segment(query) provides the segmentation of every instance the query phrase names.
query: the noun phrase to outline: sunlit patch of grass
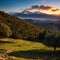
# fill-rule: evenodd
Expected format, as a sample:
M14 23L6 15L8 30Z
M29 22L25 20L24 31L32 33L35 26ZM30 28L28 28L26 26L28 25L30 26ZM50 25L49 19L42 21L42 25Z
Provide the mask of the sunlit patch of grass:
M53 51L53 47L48 47L43 44L44 43L30 41L18 39L7 38L3 39L0 39L4 42L0 44L0 50L3 52L12 53L10 52L21 51L29 51L32 50L30 51L34 50L32 51L38 51L42 52L47 51ZM29 60L21 57L18 58L13 56L9 56L6 58L12 58L10 59L14 58L14 60L20 60L18 59ZM39 60L40 59L41 60L43 60L39 57L36 58ZM60 48L57 48L57 50L60 50ZM32 54L33 55L34 55L33 52L31 52ZM7 41L7 42L6 43L6 41ZM12 43L9 43L10 42ZM37 55L37 52L36 53Z

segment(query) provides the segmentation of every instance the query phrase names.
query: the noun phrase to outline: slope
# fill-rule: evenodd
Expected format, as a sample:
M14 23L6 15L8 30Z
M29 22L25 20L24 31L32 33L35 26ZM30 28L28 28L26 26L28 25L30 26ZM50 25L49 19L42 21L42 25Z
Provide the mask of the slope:
M25 39L34 39L38 37L40 32L41 32L45 29L41 28L40 28L36 26L24 21L24 20L18 18L10 15L4 12L1 12L0 10L0 22L8 26L9 26L12 31L12 33L11 37Z

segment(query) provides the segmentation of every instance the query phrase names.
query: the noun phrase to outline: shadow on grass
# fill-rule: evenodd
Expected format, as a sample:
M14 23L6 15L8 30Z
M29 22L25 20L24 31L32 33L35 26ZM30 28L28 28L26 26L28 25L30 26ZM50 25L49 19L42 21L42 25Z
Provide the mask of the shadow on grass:
M0 40L0 44L7 43L14 43L9 41L4 41Z
M50 52L46 51L34 50L30 50L26 51L19 51L8 53L9 56L13 56L18 57L29 59L36 59L49 60L60 60L60 51L55 52L49 51Z

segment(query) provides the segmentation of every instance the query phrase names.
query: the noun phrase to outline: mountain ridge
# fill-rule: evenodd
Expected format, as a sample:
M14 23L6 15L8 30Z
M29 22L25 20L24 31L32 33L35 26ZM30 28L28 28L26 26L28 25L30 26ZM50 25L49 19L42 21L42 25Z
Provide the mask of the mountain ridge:
M38 19L42 18L47 20L51 19L55 20L54 19L60 20L60 16L56 15L43 13L38 11L32 12L25 10L24 11L17 13L11 15L24 18L40 18Z

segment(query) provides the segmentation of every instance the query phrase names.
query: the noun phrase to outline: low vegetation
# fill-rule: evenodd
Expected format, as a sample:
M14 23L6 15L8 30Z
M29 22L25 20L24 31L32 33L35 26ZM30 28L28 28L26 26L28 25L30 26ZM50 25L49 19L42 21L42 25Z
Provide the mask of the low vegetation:
M34 59L39 60L43 60L45 59L48 60L46 59L51 60L53 59L53 60L58 58L59 60L60 58L60 51L59 53L60 48L55 49L58 51L55 53L53 51L53 47L49 47L43 44L44 43L30 41L18 39L14 39L8 38L10 39L6 38L3 38L5 39L0 39L0 43L1 41L0 46L0 54L3 54L4 58L8 59L7 60L11 59L10 60L14 59L12 60L22 60L20 59L25 60L36 60Z
M0 37L6 36L4 37L10 37L12 35L12 31L11 31L10 27L9 27L6 25L2 23L0 23Z

